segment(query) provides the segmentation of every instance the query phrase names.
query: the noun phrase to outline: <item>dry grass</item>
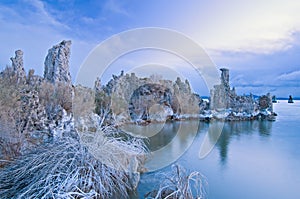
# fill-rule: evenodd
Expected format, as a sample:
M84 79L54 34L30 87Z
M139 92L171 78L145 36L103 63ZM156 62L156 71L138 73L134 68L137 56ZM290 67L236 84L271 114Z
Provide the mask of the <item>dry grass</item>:
M0 167L6 164L8 160L10 160L14 157L18 156L20 153L20 149L22 138L20 130L21 127L16 125L16 120L19 119L20 114L21 110L21 106L20 98L21 96L19 92L24 86L23 85L17 86L16 83L17 80L15 76L11 75L10 67L6 69L6 70L2 72L2 76L0 78L0 159L2 159L0 162Z
M35 150L22 156L0 171L0 194L1 198L128 198L128 192L135 189L139 180L139 172L146 156L147 150L143 141L139 139L118 131L112 127L103 127L100 117L88 124L96 130L94 132L88 131L89 127L83 131L78 131L79 137L76 139L65 137L53 142L42 145ZM84 118L90 121L91 118Z
M118 132L115 128L111 127L104 127L106 128L99 129L95 132L85 132L80 134L81 143L86 146L89 151L96 159L101 160L101 162L117 170L124 171L135 174L139 173L141 167L139 166L143 165L148 150L143 140L129 135L123 132Z
M117 195L121 198L128 198L128 190L132 190L130 175L123 170L117 170L104 164L87 150L87 148L82 145L76 140L70 138L66 138L56 142L39 147L36 151L23 156L8 167L4 168L0 173L0 192L1 198L113 198Z
M146 194L145 198L150 199L201 199L205 198L206 194L205 186L207 186L207 182L204 176L200 173L195 171L188 174L181 166L177 165L173 165L173 171L168 174L161 174L161 179L165 179L161 184L159 188L152 191Z
M37 90L39 94L40 103L45 107L57 107L58 105L65 109L68 113L72 112L72 89L69 84L62 82L58 82L55 84L53 84L49 82L44 81L38 86Z
M73 105L72 104L73 110L73 114L76 120L77 119L87 115L95 110L95 93L92 89L78 85L74 87Z

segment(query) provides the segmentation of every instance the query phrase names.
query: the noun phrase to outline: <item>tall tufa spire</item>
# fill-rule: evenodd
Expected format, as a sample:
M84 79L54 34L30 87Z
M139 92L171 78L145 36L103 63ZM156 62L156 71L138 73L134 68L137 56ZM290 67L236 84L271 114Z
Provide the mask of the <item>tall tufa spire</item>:
M45 59L44 66L45 64L44 75L44 79L53 83L57 82L58 81L69 83L71 83L71 78L69 70L69 65L70 51L71 41L67 41L63 40L62 42L57 45L53 46L52 48L48 50L48 53Z

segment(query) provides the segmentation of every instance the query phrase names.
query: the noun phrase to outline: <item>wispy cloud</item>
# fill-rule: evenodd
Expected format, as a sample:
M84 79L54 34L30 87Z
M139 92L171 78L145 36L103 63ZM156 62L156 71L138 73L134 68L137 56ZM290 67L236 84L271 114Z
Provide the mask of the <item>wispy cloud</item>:
M104 8L106 10L117 14L126 15L124 16L129 16L129 14L125 8L124 8L120 2L121 1L109 0L105 3Z
M21 0L17 1L0 1L0 42L1 48L0 59L0 67L10 63L9 57L13 56L14 50L19 49L25 50L25 67L35 67L37 72L42 70L43 60L48 48L63 39L72 39L73 43L71 60L72 68L77 68L85 57L94 46L111 36L127 29L146 26L165 27L180 31L204 47L218 67L227 66L231 71L232 85L245 90L252 88L257 90L267 88L271 89L281 87L281 92L284 93L284 88L299 87L300 71L296 64L300 62L299 56L300 44L300 1L290 0L265 0L239 1L235 0L221 1L216 0L206 1L191 0L189 4L183 1L174 1L171 5L170 1L119 1L115 0L89 1L59 0L58 2L37 0ZM147 55L150 63L160 58L162 64L169 65L184 75L188 65L184 65L184 61L164 54L159 55L152 53L154 58ZM144 57L138 56L129 58L134 64ZM186 72L187 78L193 78L192 72ZM183 43L181 47L187 53L190 48L184 48ZM118 73L121 66L112 72ZM195 86L200 81L195 77ZM178 44L178 40L174 39L174 44Z
M260 80L255 80L248 78L243 74L240 74L236 76L231 79L231 84L235 87L262 87L266 86L266 83Z
M66 30L70 29L67 25L59 21L47 11L43 2L39 0L24 0L19 3L8 5L1 5L0 3L0 20L3 25L4 23L4 28L6 27L5 24L20 24L25 26L32 27L37 26L47 28Z
M296 71L294 71L289 73L285 73L277 77L277 80L286 81L298 81L299 83L300 79L300 70Z
M29 20L41 23L45 25L49 25L60 28L70 29L67 25L59 21L46 10L45 5L42 1L38 0L24 0L24 2L29 4L35 8L35 10L31 10L29 14L31 17Z
M207 12L201 16L202 22L195 27L195 24L189 28L194 33L190 33L197 38L207 49L215 50L256 53L262 53L269 54L278 51L283 51L292 47L294 40L294 34L300 31L300 12L296 11L300 9L300 2L292 0L281 1L279 0L262 0L243 1L229 0L225 1L219 2L210 7L211 12ZM190 16L196 16L193 12ZM194 30L198 28L198 32Z

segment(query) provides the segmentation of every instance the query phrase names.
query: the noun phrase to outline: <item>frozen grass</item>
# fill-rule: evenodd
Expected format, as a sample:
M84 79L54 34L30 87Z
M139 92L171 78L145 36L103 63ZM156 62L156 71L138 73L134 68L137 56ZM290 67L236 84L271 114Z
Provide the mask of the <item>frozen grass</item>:
M25 155L0 171L0 194L1 198L116 198L128 198L128 191L133 189L131 175L128 171L123 168L119 162L119 157L116 153L123 149L127 150L125 142L114 140L113 138L97 137L92 137L92 139L100 139L95 143L102 144L102 146L98 145L100 150L92 149L97 145L91 145L85 146L77 140L69 138L63 138L56 142L39 147L36 151ZM111 167L103 163L103 161L109 163L109 161L120 169L116 169L116 167ZM134 145L132 149L137 152L136 146ZM114 150L113 148L120 144L122 144ZM103 138L103 142L98 141ZM122 158L127 158L127 155Z
M99 129L95 132L90 132L80 133L81 143L87 148L91 155L96 159L101 160L102 163L118 171L123 171L130 174L131 186L135 188L137 185L140 177L139 173L144 170L143 165L148 151L144 142L142 139L133 137L123 132L118 132L115 128L111 127L104 127L106 128Z
M135 138L129 139L122 137L106 137L101 133L97 132L95 133L86 133L83 135L81 137L83 144L87 147L89 151L96 159L101 160L105 164L118 170L124 170L130 172L138 172L137 168L139 164L138 158L141 157L141 158L145 156L145 152L146 150L144 142L140 139Z
M201 199L205 198L206 194L206 190L207 182L204 176L200 173L195 171L190 173L187 173L184 168L178 165L173 165L172 167L173 171L168 174L161 174L160 178L166 179L161 183L159 188L152 191L146 194L144 198L151 199Z

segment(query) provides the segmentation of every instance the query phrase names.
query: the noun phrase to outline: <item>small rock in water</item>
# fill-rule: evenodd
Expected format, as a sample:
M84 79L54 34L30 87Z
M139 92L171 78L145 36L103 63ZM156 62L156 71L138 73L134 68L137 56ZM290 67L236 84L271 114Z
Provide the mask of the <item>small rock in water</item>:
M288 103L294 103L292 96L290 94L288 101Z

